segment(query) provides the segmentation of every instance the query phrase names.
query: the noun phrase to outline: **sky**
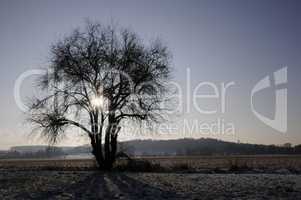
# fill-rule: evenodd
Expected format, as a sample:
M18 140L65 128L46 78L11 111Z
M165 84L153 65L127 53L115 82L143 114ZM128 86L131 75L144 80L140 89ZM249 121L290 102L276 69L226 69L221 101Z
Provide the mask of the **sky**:
M148 135L130 134L124 130L119 139L124 140L141 138L166 139L189 137L210 137L229 141L268 144L301 143L301 94L300 89L301 77L301 3L297 0L201 0L179 1L181 0L150 1L142 0L114 1L61 1L57 0L45 1L29 0L25 1L9 0L0 0L0 7L0 134L0 149L7 149L12 146L21 145L44 144L43 140L30 136L31 126L25 122L25 115L16 103L14 92L16 82L24 72L49 65L50 46L70 33L74 28L83 27L87 19L105 24L113 24L134 30L144 42L160 38L168 47L172 55L173 82L180 86L183 109L176 113L168 124L174 129L167 133L152 133ZM287 81L281 88L285 88L287 101L276 102L276 87L269 87L254 94L254 108L260 115L272 119L278 114L276 109L287 108L287 120L281 112L280 119L273 128L258 118L251 109L251 91L259 81L267 76L275 78L275 72L282 69L281 75L286 76L282 72L287 71ZM21 83L21 95L24 100L35 92L33 78L29 77ZM87 143L86 139L79 137L68 137L58 145L78 145ZM287 122L287 130L282 131L275 127ZM198 98L200 94L212 96ZM211 114L199 111L211 111ZM211 94L218 94L214 98Z

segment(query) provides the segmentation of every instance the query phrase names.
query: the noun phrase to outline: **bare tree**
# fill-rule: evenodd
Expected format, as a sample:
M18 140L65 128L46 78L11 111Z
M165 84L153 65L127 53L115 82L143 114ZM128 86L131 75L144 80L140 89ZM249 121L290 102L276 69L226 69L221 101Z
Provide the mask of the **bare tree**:
M47 73L39 78L39 88L43 91L52 90L45 97L34 100L31 106L30 115L30 120L52 144L57 142L60 137L64 135L70 126L74 126L82 130L90 139L94 155L100 168L110 170L115 162L117 153L117 142L118 134L121 128L121 122L125 120L133 120L139 122L159 122L162 117L162 103L168 90L165 84L170 75L170 57L167 49L159 40L146 45L138 38L137 34L127 29L118 29L114 27L92 23L88 23L84 30L78 29L74 30L71 35L53 45L51 53L51 64L48 68Z

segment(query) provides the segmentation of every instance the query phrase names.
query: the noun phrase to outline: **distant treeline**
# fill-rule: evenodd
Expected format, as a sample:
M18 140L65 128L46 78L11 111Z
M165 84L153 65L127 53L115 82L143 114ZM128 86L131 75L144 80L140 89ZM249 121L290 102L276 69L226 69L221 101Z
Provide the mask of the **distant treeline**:
M133 141L123 142L124 146L128 147L127 153L137 155L245 155L268 154L301 154L301 144L294 147L290 147L290 145L283 146L269 145L250 144L244 143L240 143L228 142L214 139L204 138L199 139L187 139L165 140L137 140Z
M26 151L18 151L13 148L9 151L4 151L0 152L0 159L19 159L38 158L49 158L63 156L65 155L64 151L61 148L57 147L45 147L44 149L40 149L36 151L30 151L30 149L29 149ZM30 148L29 146L28 148Z
M205 138L199 139L187 139L165 140L136 140L121 142L119 144L119 150L124 152L131 156L154 156L158 155L165 156L186 155L184 156L195 155L252 155L275 154L301 154L301 145L299 145L292 147L288 144L283 146L240 143L228 142L220 140ZM22 146L12 147L10 151L0 152L0 159L11 158L47 158L64 156L69 155L90 154L92 149L88 144L83 146L73 147L59 147L37 146Z

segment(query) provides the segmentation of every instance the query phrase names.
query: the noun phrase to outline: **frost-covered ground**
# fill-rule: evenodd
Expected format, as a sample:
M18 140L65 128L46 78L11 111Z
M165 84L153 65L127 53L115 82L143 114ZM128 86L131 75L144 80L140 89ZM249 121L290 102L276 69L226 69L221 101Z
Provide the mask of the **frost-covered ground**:
M0 173L0 199L135 199L219 199L301 199L301 175L256 174L192 174L170 173L104 173L93 171L16 171L2 170Z

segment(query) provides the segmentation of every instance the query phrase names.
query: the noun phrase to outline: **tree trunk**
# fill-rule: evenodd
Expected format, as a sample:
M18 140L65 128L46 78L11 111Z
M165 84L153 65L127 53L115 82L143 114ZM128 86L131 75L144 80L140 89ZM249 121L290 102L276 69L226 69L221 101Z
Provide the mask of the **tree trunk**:
M91 138L92 153L94 156L97 162L98 166L101 170L102 167L103 169L104 161L102 150L102 147L101 136L97 134L98 135L94 135L93 138Z
M111 161L113 161L111 151L111 144L110 144L111 142L110 137L112 129L112 128L111 124L109 124L106 130L105 137L105 142L104 146L105 150L105 155L104 162L105 170L111 170L113 166L113 162Z
M104 146L102 143L102 139L101 134L97 134L92 136L91 138L92 152L98 164L99 169L104 170L111 170L116 159L117 145L117 135L120 128L117 128L117 125L114 123L115 121L113 116L109 116L109 123L105 131ZM102 147L104 147L104 152L103 151Z
M111 137L111 144L110 142L111 150L111 162L114 163L116 159L117 147L117 134L112 134Z

